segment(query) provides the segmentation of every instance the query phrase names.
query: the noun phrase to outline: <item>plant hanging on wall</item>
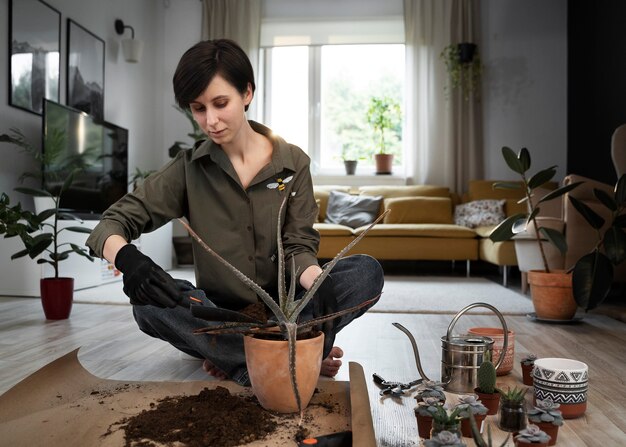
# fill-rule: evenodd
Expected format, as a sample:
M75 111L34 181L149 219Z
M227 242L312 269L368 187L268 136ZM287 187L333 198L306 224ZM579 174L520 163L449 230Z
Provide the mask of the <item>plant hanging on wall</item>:
M451 90L460 89L464 99L468 101L470 97L476 95L481 78L482 72L482 65L480 55L476 44L468 42L447 45L440 55L445 64L449 77L449 83L446 87L446 93L448 96Z

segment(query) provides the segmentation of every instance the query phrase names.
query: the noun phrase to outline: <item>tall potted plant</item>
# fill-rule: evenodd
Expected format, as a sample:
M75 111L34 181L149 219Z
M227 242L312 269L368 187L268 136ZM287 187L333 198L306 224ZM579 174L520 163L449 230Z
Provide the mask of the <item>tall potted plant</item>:
M280 217L286 202L286 197L281 204L276 230L278 249L278 300L274 300L264 289L211 249L184 220L179 220L198 243L228 269L243 283L256 292L262 302L274 316L274 320L267 320L264 316L266 311L238 312L192 305L192 314L210 321L220 321L224 324L198 329L196 333L216 334L221 333L240 333L244 335L244 347L247 366L253 391L262 406L267 409L283 413L300 412L302 421L303 412L314 392L321 366L324 336L317 331L317 327L343 315L354 312L377 301L379 297L375 297L359 305L342 311L329 313L305 322L298 322L298 317L316 293L338 261L368 233L388 212L383 213L363 232L338 253L335 258L325 265L322 272L300 299L296 300L296 278L295 263L292 258L290 287L286 287L285 263L281 232L282 226ZM266 358L263 353L270 354Z
M15 191L38 198L47 198L50 207L37 213L24 209L21 204L11 205L9 196L5 193L0 194L0 232L5 238L19 237L25 248L12 255L11 259L17 259L28 255L32 259L37 259L37 264L50 264L54 270L54 277L40 278L40 289L45 318L52 320L65 319L69 317L73 301L74 278L59 276L59 263L67 259L73 253L94 261L86 249L71 242L61 242L59 235L65 231L90 234L91 229L81 226L59 226L59 220L83 221L59 206L62 194L71 186L75 175L81 168L76 168L65 179L55 195L42 189L22 187L14 188ZM41 158L19 130L13 129L11 134L0 135L0 142L12 143L33 156L42 163L50 162L52 158ZM53 158L59 156L60 150L53 150L60 145L51 145L52 149L47 156ZM26 173L21 176L20 180L30 177L38 177L38 174Z
M400 124L401 111L400 104L394 99L385 95L384 97L371 97L369 106L366 114L366 118L373 131L375 140L375 152L374 156L376 165L376 174L380 175L392 173L393 159L394 155L388 152L388 148L389 140L385 140L388 135L391 139L390 131Z
M529 177L528 172L531 166L530 152L523 147L518 154L508 147L502 147L502 154L509 168L521 176L521 187L524 191L524 197L522 201L526 203L528 212L512 215L499 224L492 232L489 237L494 242L509 240L517 233L523 232L528 228L532 228L543 265L544 270L531 270L528 274L533 305L538 318L556 320L569 320L574 316L577 307L573 297L571 274L562 270L558 271L551 269L545 254L542 237L557 247L561 253L565 253L567 249L567 244L562 233L553 229L539 225L537 218L542 203L559 197L577 187L582 182L577 182L559 188L538 199L534 196L534 191L549 182L556 174L556 167L554 166L542 170ZM496 182L493 188L520 188L520 183L504 182Z

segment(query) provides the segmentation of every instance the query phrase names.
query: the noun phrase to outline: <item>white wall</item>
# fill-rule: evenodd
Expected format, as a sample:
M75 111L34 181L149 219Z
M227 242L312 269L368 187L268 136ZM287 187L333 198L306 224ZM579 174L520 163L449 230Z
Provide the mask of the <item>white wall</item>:
M504 163L501 153L502 146L508 146L516 151L526 146L531 154L533 165L531 172L558 164L557 179L561 180L566 173L567 150L567 0L481 0L482 37L482 55L485 65L483 89L485 168L485 179L518 179Z

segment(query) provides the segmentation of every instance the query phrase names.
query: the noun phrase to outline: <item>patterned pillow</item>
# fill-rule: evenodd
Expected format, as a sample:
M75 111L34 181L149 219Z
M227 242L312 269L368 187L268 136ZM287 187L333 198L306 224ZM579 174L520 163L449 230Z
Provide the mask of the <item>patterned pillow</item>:
M471 228L482 226L497 225L506 218L504 207L506 200L477 200L467 203L458 205L455 209L454 218L455 224Z

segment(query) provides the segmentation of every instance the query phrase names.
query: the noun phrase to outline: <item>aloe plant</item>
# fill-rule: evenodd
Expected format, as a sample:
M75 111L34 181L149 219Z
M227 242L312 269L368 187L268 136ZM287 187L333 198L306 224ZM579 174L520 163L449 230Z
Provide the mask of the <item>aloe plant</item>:
M492 440L491 431L490 425L487 425L487 441L483 438L475 419L474 415L471 413L469 418L472 431L472 437L474 441L478 447L493 447L494 445ZM509 433L506 438L499 447L504 447L507 445L510 435Z
M306 329L310 331L314 326L352 312L375 302L378 298L377 296L354 307L313 319L303 323L297 323L298 316L313 297L322 283L339 260L367 234L374 225L384 218L388 211L380 215L372 224L325 265L322 272L300 299L296 300L296 276L295 261L291 257L291 282L287 291L286 282L284 251L281 232L282 226L280 217L287 201L286 196L281 204L277 226L278 262L278 303L260 286L210 248L194 231L184 220L178 219L193 238L210 254L226 267L243 283L256 292L263 302L276 317L277 322L226 322L222 324L199 329L195 333L227 333L258 334L260 330L267 330L272 327L278 327L288 342L290 378L299 412L302 416L302 407L296 379L295 341L298 333Z

